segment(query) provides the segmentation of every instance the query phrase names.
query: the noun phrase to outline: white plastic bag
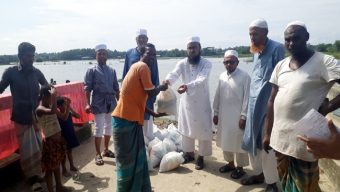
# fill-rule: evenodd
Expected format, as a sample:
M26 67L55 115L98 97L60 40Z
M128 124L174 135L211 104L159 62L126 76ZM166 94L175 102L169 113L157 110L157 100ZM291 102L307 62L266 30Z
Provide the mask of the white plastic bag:
M167 151L168 152L176 151L177 148L173 141L168 138L165 138L163 141L164 145L165 144Z
M159 172L164 172L172 170L178 167L184 162L183 153L173 152L169 152L163 157L161 161L160 166Z
M148 147L148 151L150 152L153 146L162 141L160 140L156 137L151 141L149 142Z
M166 91L162 91L157 95L156 100L156 104L157 112L160 113L166 113L170 115L174 115L177 116L177 99L176 94L173 90L173 89L169 87Z
M151 163L149 153L147 148L145 148L146 150L146 154L148 166L148 170L150 171L154 171L154 170Z
M166 138L168 135L168 131L167 129L163 129L161 130L157 128L158 129L154 130L154 137L158 138L159 140L163 141L165 137Z
M160 162L163 157L167 152L167 148L165 143L161 142L158 143L152 147L151 151L150 152L150 158L151 164L153 168L158 166Z
M167 138L168 138L173 141L175 145L176 145L180 144L182 140L182 136L181 135L177 129L173 124L170 124L168 127L168 133Z

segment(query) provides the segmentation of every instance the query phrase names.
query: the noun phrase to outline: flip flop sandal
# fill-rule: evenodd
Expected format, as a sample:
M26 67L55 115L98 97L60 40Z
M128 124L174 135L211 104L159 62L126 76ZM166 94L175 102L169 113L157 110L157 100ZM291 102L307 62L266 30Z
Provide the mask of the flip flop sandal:
M105 151L103 152L103 156L106 157L115 158L115 154L110 150Z
M236 168L232 166L231 166L228 164L225 165L219 168L219 172L222 173L226 173L232 171L234 171Z
M265 181L264 180L260 181L256 178L258 176L253 175L255 176L251 176L247 178L241 180L241 184L244 185L248 185L261 184Z
M43 189L40 183L36 182L38 183L34 183L31 187L31 190L34 192L42 192L43 190Z
M245 175L245 171L242 169L236 168L233 172L232 170L231 176L230 174L231 178L235 179L239 179L243 176Z
M104 162L101 156L99 155L98 154L95 158L95 161L96 165L100 166L105 164L104 163Z

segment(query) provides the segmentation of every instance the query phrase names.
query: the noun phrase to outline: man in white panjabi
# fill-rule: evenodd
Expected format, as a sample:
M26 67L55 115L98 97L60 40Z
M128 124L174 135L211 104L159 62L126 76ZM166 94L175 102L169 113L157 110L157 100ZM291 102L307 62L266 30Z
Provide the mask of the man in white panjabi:
M212 153L212 114L209 95L209 85L208 81L212 65L209 61L201 56L201 46L199 37L190 37L187 42L187 58L183 59L177 63L175 69L166 76L165 80L168 85L173 85L178 78L182 76L182 84L177 91L181 96L179 105L178 120L178 126L179 130L182 135L182 147L183 147L185 163L192 161L194 161L195 139L197 139L199 145L198 156L195 168L198 170L203 169L204 165L204 156L210 156Z
M246 120L249 93L250 83L250 76L245 72L237 68L239 62L237 50L228 50L225 52L223 64L225 65L226 71L220 75L213 104L214 115L213 120L214 124L217 125L217 137L216 142L218 147L220 147L223 151L224 159L229 163L218 169L222 173L231 172L231 178L238 179L242 177L245 173L242 167L249 165L249 160L248 153L241 148Z

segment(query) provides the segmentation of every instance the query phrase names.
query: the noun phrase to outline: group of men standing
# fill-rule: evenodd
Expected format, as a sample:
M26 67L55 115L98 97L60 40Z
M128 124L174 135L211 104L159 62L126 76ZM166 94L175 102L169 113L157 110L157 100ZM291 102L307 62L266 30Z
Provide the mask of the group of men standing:
M238 63L237 52L229 50L225 53L224 62L227 71L221 74L213 105L214 111L213 122L218 125L217 144L224 152L224 158L229 163L220 168L220 172L233 171L231 177L236 179L244 175L243 166L247 165L248 158L241 154L249 153L250 162L256 174L241 180L241 184L248 185L266 182L266 191L278 191L277 182L281 180L282 190L286 192L311 191L321 191L319 185L319 173L318 160L309 151L322 155L320 144L327 142L299 136L302 141L299 140L294 130L294 124L312 109L318 110L322 115L326 115L340 106L339 95L330 101L325 97L330 89L340 78L340 63L331 56L316 52L306 47L309 36L306 25L300 21L295 21L288 24L284 32L284 38L285 46L291 56L284 58L285 52L283 45L268 38L268 26L266 21L261 18L252 22L249 27L249 33L251 41L250 51L254 54L253 69L249 83L249 77L240 70L236 69ZM335 139L338 134L334 133L334 125L330 124L330 129L333 135L332 143L334 147Z
M301 22L288 23L284 33L285 46L292 56L285 58L285 50L283 45L268 38L268 26L266 20L258 19L249 24L249 32L251 43L250 51L253 55L253 70L251 76L237 67L239 62L238 53L232 49L225 52L223 63L226 69L220 76L213 104L212 113L209 95L209 77L212 65L209 61L201 56L201 45L199 36L190 37L187 42L187 57L179 61L176 66L165 78L160 85L155 46L149 43L146 30L139 30L136 37L137 47L129 50L126 55L121 89L119 87L115 70L106 64L108 54L106 45L96 45L96 59L98 63L87 71L84 81L87 102L86 111L94 114L95 128L95 145L96 151L95 164L104 165L103 156L116 157L117 175L117 191L151 191L151 187L145 153L144 138L153 139L153 123L151 116L157 117L165 115L153 112L153 104L158 93L167 89L181 77L181 84L176 91L181 95L178 114L178 129L181 134L185 163L195 160L195 140L198 140L198 155L195 166L196 170L204 169L204 156L212 155L212 124L217 125L217 145L222 148L224 157L228 163L219 169L221 173L232 171L231 178L240 179L245 173L243 167L248 165L248 155L255 174L240 181L244 185L248 185L266 182L266 191L278 191L277 182L281 179L283 191L320 191L318 184L319 175L318 162L315 158L300 158L299 154L293 154L290 147L298 145L308 151L303 142L296 139L296 145L290 144L293 131L291 126L311 109L315 109L324 115L340 107L339 96L331 101L325 100L327 93L334 83L340 80L340 63L332 57L309 49L307 45L309 34L305 25ZM5 71L0 82L0 94L10 84L13 97L12 119L15 123L19 140L22 141L22 135L29 130L34 128L34 109L38 95L38 84L48 84L41 72L32 66L35 49L31 44L24 43L19 46L20 64ZM26 174L32 179L32 183L39 181L38 173ZM108 145L111 136L113 136L115 153L110 150ZM104 134L104 153L100 149L101 139ZM21 94L27 87L32 88L26 91L27 97L22 99ZM24 152L22 143L19 151ZM309 138L302 138L306 143Z

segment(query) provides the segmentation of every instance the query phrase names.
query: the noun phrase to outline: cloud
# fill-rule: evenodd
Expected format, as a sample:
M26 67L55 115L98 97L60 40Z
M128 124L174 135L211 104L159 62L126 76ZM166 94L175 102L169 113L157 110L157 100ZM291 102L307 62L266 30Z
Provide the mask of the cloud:
M282 41L284 27L290 21L298 19L305 22L311 34L310 43L333 42L339 38L340 26L335 24L340 15L337 9L340 5L337 0L326 0L322 1L310 0L295 1L291 0L282 1L260 0L240 0L236 1L226 0L213 0L209 1L201 0L114 0L100 0L96 1L90 0L23 0L0 1L0 12L8 17L0 17L0 23L4 26L0 33L1 37L9 39L12 41L0 39L0 54L16 53L17 45L22 41L30 41L37 46L38 52L53 52L76 48L92 47L98 43L107 43L110 49L125 50L135 46L135 32L139 27L148 29L149 39L160 49L185 48L185 40L188 36L195 35L201 36L202 44L206 46L227 47L239 45L245 45L249 44L248 25L253 19L261 17L267 19L269 26L269 36L275 40Z

